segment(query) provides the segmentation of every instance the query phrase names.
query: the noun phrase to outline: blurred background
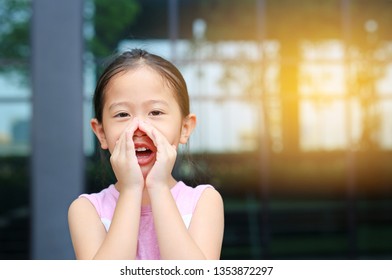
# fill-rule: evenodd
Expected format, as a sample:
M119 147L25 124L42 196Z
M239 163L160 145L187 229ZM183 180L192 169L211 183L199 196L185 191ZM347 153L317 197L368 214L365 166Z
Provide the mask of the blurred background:
M83 80L80 95L83 151L74 151L83 157L83 172L78 176L83 183L80 193L98 191L114 180L109 168L103 166L89 123L93 115L91 101L96 80L105 61L116 51L139 47L156 53L174 62L182 72L188 84L192 110L198 117L198 128L176 164L175 175L189 184L212 183L221 193L225 202L225 232L221 259L392 259L392 1L388 0L168 0L86 0L80 1L80 32L83 44L80 64ZM31 25L37 8L50 9L49 1L19 0L0 0L0 259L72 258L72 255L50 255L55 251L69 251L69 233L65 230L52 231L65 239L44 254L37 254L36 239L51 239L47 236L32 234L42 215L49 227L54 219L66 225L66 213L58 217L50 208L43 212L31 211L40 192L35 186L32 178L37 175L33 165L41 164L32 159L35 149L31 139L36 139L32 120L35 103L32 43L40 29ZM56 125L56 116L48 116L47 124ZM64 204L68 205L72 200L64 196Z

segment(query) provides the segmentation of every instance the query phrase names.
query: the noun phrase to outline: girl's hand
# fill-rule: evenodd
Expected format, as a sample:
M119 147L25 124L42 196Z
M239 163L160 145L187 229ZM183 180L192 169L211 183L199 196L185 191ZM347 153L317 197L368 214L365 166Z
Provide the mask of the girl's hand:
M139 165L137 159L135 152L133 138L134 132L138 129L139 125L139 120L135 118L129 126L125 129L116 143L112 154L110 160L112 167L118 182L120 186L119 189L138 188L142 189L144 186L144 179Z
M170 144L164 135L159 132L156 128L149 124L141 120L139 126L152 140L157 149L156 156L156 160L153 167L149 172L146 178L146 187L149 189L167 186L173 181L172 172L174 166L177 155L176 146Z

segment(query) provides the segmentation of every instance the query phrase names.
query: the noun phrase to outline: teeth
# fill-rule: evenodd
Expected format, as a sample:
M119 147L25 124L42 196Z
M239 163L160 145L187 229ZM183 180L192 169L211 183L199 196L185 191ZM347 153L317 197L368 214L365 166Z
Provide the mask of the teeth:
M147 148L143 147L138 147L140 148L136 148L137 153L138 152L142 152L147 151Z

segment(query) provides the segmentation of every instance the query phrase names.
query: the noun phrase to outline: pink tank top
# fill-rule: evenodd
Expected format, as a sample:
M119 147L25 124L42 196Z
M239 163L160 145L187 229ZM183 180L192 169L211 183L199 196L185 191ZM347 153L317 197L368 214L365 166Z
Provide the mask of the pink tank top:
M155 232L151 206L142 206L138 240L137 259L142 260L146 259L153 260L161 259L159 251L157 238ZM194 188L187 186L180 180L175 186L171 188L171 192L184 222L188 229L196 206L196 205L203 191L207 188L214 188L210 185L200 185ZM81 197L87 198L94 206L107 232L109 229L116 205L119 195L119 193L113 184L98 193L88 194L82 194Z

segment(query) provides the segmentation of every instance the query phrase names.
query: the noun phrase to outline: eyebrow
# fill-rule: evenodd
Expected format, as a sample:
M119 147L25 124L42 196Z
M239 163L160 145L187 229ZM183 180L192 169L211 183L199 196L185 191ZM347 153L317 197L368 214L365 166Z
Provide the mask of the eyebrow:
M149 100L143 103L145 104L142 105L153 105L158 104L166 106L169 106L168 102L164 100Z
M113 103L109 106L109 110L113 110L113 108L125 106L123 107L131 107L133 103L132 102L122 101L120 102L115 102ZM164 100L158 100L152 99L154 100L149 100L143 103L142 105L145 106L159 104L166 106L169 106L168 102Z
M123 106L128 107L130 106L129 102L128 102L122 101L124 102L115 102L110 105L108 109L111 110L116 107L120 107Z

